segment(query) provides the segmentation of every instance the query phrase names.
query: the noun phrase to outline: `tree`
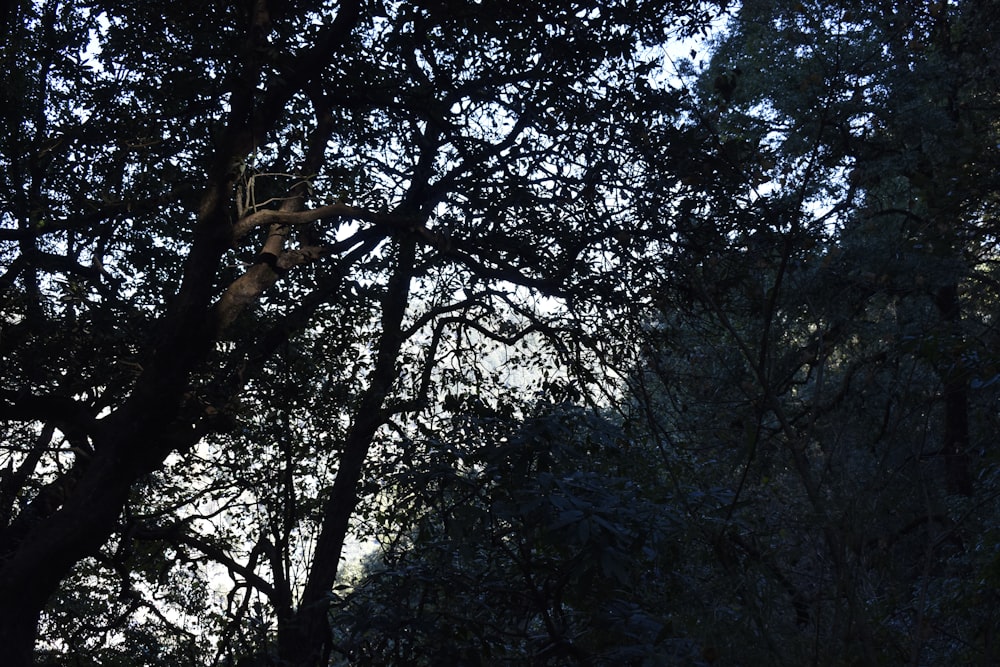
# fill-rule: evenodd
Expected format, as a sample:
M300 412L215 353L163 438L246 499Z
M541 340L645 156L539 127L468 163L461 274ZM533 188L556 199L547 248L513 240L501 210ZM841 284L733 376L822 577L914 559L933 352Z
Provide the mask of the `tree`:
M712 590L737 613L718 623L713 644L728 657L766 663L949 663L994 660L997 619L990 609L993 558L981 556L996 515L990 406L996 399L992 316L995 309L996 83L990 76L998 43L984 27L995 9L990 3L790 3L743 3L702 72L691 63L693 133L711 136L710 160L686 150L708 168L688 179L691 196L675 210L681 261L661 265L672 283L690 286L663 292L663 313L649 329L649 362L634 378L649 433L684 466L682 479L702 488L730 488L732 500L722 519L693 516L715 558L708 567L723 584ZM662 193L660 202L677 201L677 190L650 182L649 192ZM677 144L664 132L661 151ZM747 659L748 643L761 651Z
M0 637L9 663L142 664L319 665L343 658L380 663L505 660L555 664L629 660L827 664L996 662L997 465L991 442L997 426L996 215L998 162L996 9L990 2L743 2L720 33L707 63L672 60L661 48L671 34L694 35L726 6L650 2L253 2L219 8L173 2L153 18L142 4L15 2L3 12L0 246L0 356L7 381L0 391ZM382 548L355 587L345 587L340 565L350 535L377 538Z
M682 573L674 568L684 544L663 469L649 450L632 450L626 434L608 417L564 403L557 404L538 400L522 422L475 403L420 445L429 449L422 468L387 460L386 491L395 502L373 510L383 537L361 580L337 602L338 649L351 664L608 664L612 662L668 664L694 655L698 646L672 629L672 595L681 587Z
M354 631L342 641L352 657L396 665L449 646L452 662L520 652L545 665L550 645L577 650L550 659L582 664L642 656L670 664L696 660L757 664L951 664L995 661L996 501L996 460L990 432L996 425L995 309L996 89L987 3L931 4L743 3L705 68L679 63L687 88L653 87L644 93L685 112L650 116L628 136L641 197L629 236L647 251L625 267L632 314L647 312L644 331L629 330L646 359L628 375L633 391L618 417L602 416L622 438L616 450L636 487L635 514L611 498L621 469L598 454L535 470L525 485L494 482L491 465L466 449L478 434L435 429L440 456L477 462L458 476L447 463L415 474L389 514L403 525L364 581L340 604ZM647 561L640 548L629 552L632 565L599 601L585 599L591 584L563 587L588 560L578 542L593 516L622 527L638 516L666 539L656 546L668 562ZM586 626L623 601L655 630L643 637L615 635L611 643L634 654L580 641ZM599 511L575 495L569 503L554 480L604 479ZM646 502L670 520L667 528L645 518ZM546 453L573 438L541 437ZM481 455L504 461L505 449L486 446ZM477 425L491 419L470 406L466 412ZM538 433L530 420L518 435ZM590 422L590 438L607 431ZM535 576L522 587L521 572Z
M630 143L651 103L669 105L671 98L649 92L655 52L673 26L695 31L711 17L708 11L672 3L254 2L222 6L170 3L153 15L145 4L18 2L5 7L2 61L5 129L0 145L5 195L1 214L2 320L4 470L0 486L0 639L9 665L30 665L40 620L53 656L66 647L104 662L202 660L213 649L219 661L268 654L287 665L321 665L330 648L327 608L358 496L364 493L370 451L398 439L400 415L440 411L439 391L482 388L494 370L469 362L488 341L511 346L530 334L548 340L568 367L586 370L569 345L574 329L521 296L544 295L584 318L619 279L630 222L622 213L636 203ZM210 615L209 562L234 577L225 613ZM214 637L207 644L186 632L179 607L184 607ZM82 607L79 592L114 590L99 609Z

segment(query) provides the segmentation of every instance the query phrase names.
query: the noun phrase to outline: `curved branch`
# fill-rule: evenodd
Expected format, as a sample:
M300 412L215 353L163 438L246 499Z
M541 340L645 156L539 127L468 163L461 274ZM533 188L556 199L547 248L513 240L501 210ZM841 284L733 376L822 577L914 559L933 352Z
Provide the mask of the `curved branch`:
M294 226L307 224L324 218L345 217L391 226L414 226L419 219L411 216L381 214L344 204L336 203L309 210L297 211L266 209L255 212L236 222L233 227L233 238L234 244L255 228L263 226L276 225Z
M161 540L176 545L183 545L194 549L215 562L226 567L230 572L238 574L244 578L246 582L269 597L273 597L275 593L272 585L248 567L240 563L220 548L184 531L181 524L176 524L163 528L137 528L132 534L132 538L147 540Z

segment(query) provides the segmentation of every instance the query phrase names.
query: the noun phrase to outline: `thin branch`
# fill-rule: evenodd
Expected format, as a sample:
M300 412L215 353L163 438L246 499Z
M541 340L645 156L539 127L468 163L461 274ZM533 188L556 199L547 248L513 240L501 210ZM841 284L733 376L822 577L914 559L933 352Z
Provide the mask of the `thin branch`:
M183 545L195 549L213 561L226 567L230 572L241 575L248 584L271 598L275 595L274 587L248 567L238 562L230 555L220 548L184 531L182 525L178 523L164 528L137 528L132 535L135 539L163 541L176 545Z

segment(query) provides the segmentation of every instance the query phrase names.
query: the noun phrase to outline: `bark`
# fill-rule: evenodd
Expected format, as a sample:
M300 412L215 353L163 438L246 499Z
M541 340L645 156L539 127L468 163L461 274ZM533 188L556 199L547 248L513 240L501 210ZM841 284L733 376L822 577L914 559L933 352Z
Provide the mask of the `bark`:
M969 453L969 415L968 378L963 368L963 361L960 354L949 360L949 365L942 373L944 409L944 428L942 450L944 458L946 492L951 495L971 496L973 492ZM948 333L957 339L961 336L961 312L957 284L952 283L938 290L935 301L942 319L946 325Z
M57 590L61 581L78 561L97 552L114 529L133 482L153 461L124 451L127 444L140 441L132 438L124 437L106 445L94 457L73 487L66 500L57 511L35 524L18 543L4 545L5 559L0 572L0 640L4 645L5 664L14 667L32 665L31 656L35 641L39 616L47 601ZM148 451L150 455L161 450L149 432Z
M29 666L33 664L33 659L36 629L40 614L39 607L34 604L19 604L14 600L4 599L0 604L0 644L3 648L4 664L12 667Z
M199 431L177 419L189 372L211 343L205 338L204 315L210 295L210 280L200 284L193 279L169 320L148 369L137 381L136 389L123 406L88 433L94 445L94 454L65 478L66 487L54 512L41 514L0 547L0 634L15 643L5 643L5 650L16 656L30 655L41 610L76 562L95 553L113 532L134 481L159 466L172 449L192 444ZM225 249L224 244L202 242L198 255L213 268ZM4 664L14 667L32 664L30 659L9 657ZM201 267L195 273L214 275Z

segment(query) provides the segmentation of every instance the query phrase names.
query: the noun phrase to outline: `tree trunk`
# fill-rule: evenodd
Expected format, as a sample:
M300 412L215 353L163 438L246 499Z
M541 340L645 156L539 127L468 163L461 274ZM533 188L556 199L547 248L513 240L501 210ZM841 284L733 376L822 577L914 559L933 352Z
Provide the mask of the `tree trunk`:
M38 622L40 614L40 606L32 604L24 604L22 600L10 597L0 591L0 645L3 656L3 664L7 667L31 667L34 663L34 651Z
M201 435L200 416L180 414L191 371L203 362L217 333L236 309L212 309L221 258L232 245L233 231L229 206L234 176L231 166L255 150L258 141L272 131L288 100L305 88L340 49L360 18L360 3L356 0L338 2L336 18L317 37L314 45L261 95L257 83L265 68L263 59L247 58L230 91L228 119L218 135L214 155L210 155L208 181L199 206L192 245L185 260L181 285L153 339L144 343L150 355L128 398L110 414L84 430L95 451L67 481L51 508L23 518L15 529L0 535L0 663L5 667L31 666L38 622L49 599L78 561L96 553L113 533L134 481L161 466L169 452L191 446ZM256 2L251 13L245 45L238 53L258 53L266 45L269 18L265 2ZM0 10L0 26L12 12ZM28 416L20 421L52 421ZM57 414L56 425L64 418Z
M944 408L944 430L942 448L945 466L945 481L947 494L971 496L973 491L969 454L969 421L968 374L963 366L964 362L960 353L949 354L948 365L942 373ZM957 284L952 283L938 290L935 301L950 336L960 339L961 314ZM949 349L954 349L955 345L949 345Z
M324 509L324 517L306 584L299 607L285 622L279 624L278 648L280 665L290 667L319 667L326 664L325 655L329 650L330 627L328 618L329 596L337 576L342 550L357 501L357 488L373 438L386 417L383 408L384 399L397 377L396 362L403 340L401 327L409 295L409 286L415 258L415 239L409 238L400 242L397 267L388 283L383 301L381 342L368 387L359 406L340 460L336 479Z
M77 562L97 552L116 528L121 510L125 504L133 481L165 455L163 448L148 431L131 428L111 440L96 439L99 447L59 508L49 516L41 516L21 535L7 535L0 572L0 649L5 667L27 666L32 664L31 654L36 640L38 620L48 601ZM133 445L142 442L142 448Z

